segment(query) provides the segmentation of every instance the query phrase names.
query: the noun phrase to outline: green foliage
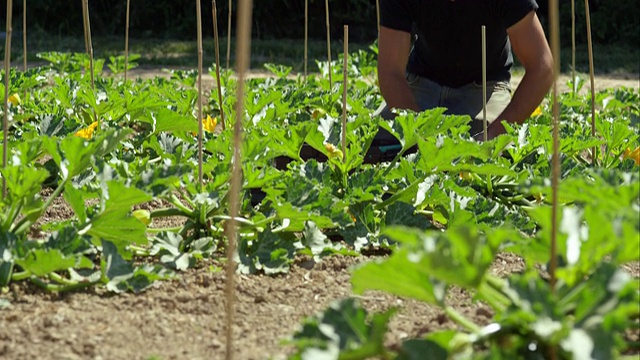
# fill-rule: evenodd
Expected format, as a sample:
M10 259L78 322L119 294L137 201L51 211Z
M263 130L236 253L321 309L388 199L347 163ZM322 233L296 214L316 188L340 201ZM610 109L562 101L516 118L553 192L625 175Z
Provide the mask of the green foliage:
M393 308L383 313L368 316L367 312L352 299L346 299L332 304L324 313L306 319L303 323L302 328L295 334L290 342L298 348L298 353L289 359L365 359L377 357L386 358L389 352L383 347L384 335L387 331L389 320L396 310Z
M551 119L549 107L522 126L508 127L506 135L482 144L467 135L469 117L443 116L443 108L421 113L403 112L394 123L370 116L382 101L377 89L367 79L375 72L374 48L350 56L346 148L342 148L341 60L333 63L333 90L324 76L292 77L288 66L266 66L276 77L248 80L240 157L234 160L233 139L237 83L230 72L222 72L223 101L212 95L203 110L205 116L217 117L218 126L203 133L203 184L195 176L198 165L196 72L172 70L167 77L123 82L120 76L105 76L99 61L94 89L87 75L85 55L51 53L42 55L50 64L27 72L12 71L10 93L27 92L20 103L10 105L9 164L0 171L9 191L0 204L0 287L25 279L51 291L69 291L99 284L112 292L139 291L209 258L220 258L228 243L230 174L235 160L242 165L241 209L236 217L238 249L234 256L240 273L285 274L298 254L312 256L316 261L335 253L351 255L382 248L392 251L391 257L355 269L352 280L355 292L377 289L440 306L461 328L407 341L393 350L384 347L383 336L393 311L370 317L352 302L343 302L305 324L293 341L302 359L314 354L346 358L423 358L425 353L436 359L458 356L486 358L545 357L549 348L557 348L559 358L579 357L581 350L596 358L613 357L626 347L620 336L637 317L638 288L619 268L622 263L638 260L638 171L631 152L639 146L639 92L625 88L597 93L596 138L590 134L588 99L575 92L561 95L561 161L559 261L555 294L535 269L546 269L550 244L550 187ZM443 301L452 286L463 288L488 304L495 313L494 326L482 327L466 319ZM400 143L401 153L389 162L365 165L365 157L380 126L389 131ZM490 267L499 251L511 251L526 259L525 272L501 281L490 274ZM56 201L66 201L73 213L62 219L40 225ZM120 57L111 59L112 73L124 70ZM309 150L325 156L327 161L307 159ZM220 124L221 109L226 114L225 130ZM318 68L326 73L329 64L320 62ZM600 149L593 160L590 156L591 147ZM172 227L161 225L170 218ZM417 146L416 154L405 155Z

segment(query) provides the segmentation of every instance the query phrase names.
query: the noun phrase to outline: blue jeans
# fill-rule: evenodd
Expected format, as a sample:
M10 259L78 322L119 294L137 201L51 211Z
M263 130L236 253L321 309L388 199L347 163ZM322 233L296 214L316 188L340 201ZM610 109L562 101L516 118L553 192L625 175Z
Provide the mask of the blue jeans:
M470 134L474 135L483 131L483 103L482 84L473 82L458 88L443 86L426 78L407 72L406 79L420 110L424 110L439 107L447 108L446 114L457 115L468 115L472 118ZM511 101L511 87L509 81L487 81L487 119L488 123L494 122ZM389 120L395 117L384 102L373 116L381 116L385 119Z

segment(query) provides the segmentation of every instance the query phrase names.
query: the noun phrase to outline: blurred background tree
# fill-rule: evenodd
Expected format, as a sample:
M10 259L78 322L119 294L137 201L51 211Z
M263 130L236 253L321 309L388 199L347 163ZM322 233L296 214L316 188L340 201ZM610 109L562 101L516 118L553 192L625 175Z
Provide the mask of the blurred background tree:
M185 40L195 39L195 0L133 0L131 4L131 35L136 38L155 38ZM590 0L592 13L593 42L607 44L618 43L636 47L640 42L640 0ZM254 2L253 37L260 39L298 39L303 37L304 15L304 0L259 0ZM57 36L83 36L81 1L27 0L29 30ZM333 37L341 38L343 24L349 24L351 40L358 42L370 42L377 36L375 0L330 0ZM124 36L126 0L90 0L92 31L95 36ZM324 0L309 0L310 27L309 34L312 39L323 39L325 35ZM563 0L561 6L562 45L570 45L571 17L569 0ZM586 44L586 30L583 0L576 0L577 14L577 42ZM226 35L228 0L218 0L221 35ZM203 8L203 25L205 29L212 29L211 2L206 0L202 2ZM14 3L14 19L20 19L23 10L21 0ZM546 0L539 0L541 7L539 14L543 20L546 16ZM0 21L4 21L6 8L1 6ZM14 26L14 31L20 31L20 26ZM238 1L234 0L234 10Z

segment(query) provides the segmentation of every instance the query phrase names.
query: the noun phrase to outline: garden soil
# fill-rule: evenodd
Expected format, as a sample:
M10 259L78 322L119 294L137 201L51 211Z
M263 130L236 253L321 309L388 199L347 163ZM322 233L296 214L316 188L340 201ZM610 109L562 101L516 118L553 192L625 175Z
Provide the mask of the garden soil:
M6 305L0 311L0 359L58 359L62 360L89 359L225 359L225 276L220 263L210 261L180 274L173 280L157 282L151 289L139 294L112 294L99 287L72 293L47 293L25 282L13 284L0 294L0 306ZM276 276L254 275L236 277L235 317L233 323L233 348L235 359L283 359L293 352L293 347L281 344L293 335L304 318L322 311L335 300L351 296L350 270L360 263L377 259L366 256L356 258L335 256L317 263L307 258L299 258L288 274ZM379 312L396 306L400 310L392 319L386 341L388 346L397 346L406 338L417 337L436 330L456 327L439 309L420 302L391 296L377 292L370 292L356 298L370 312ZM487 324L493 315L487 306L473 300L469 294L453 288L447 301L461 313L479 324ZM491 271L501 277L524 269L523 260L511 254L499 254ZM60 197L42 218L43 222L64 220L72 216L72 211ZM596 85L605 87L620 86L638 87L638 78L630 79L597 79ZM636 277L640 276L638 263L625 268ZM137 76L155 76L163 73L149 70ZM37 229L33 229L32 237L45 236Z
M596 75L594 81L594 87L596 91L601 91L610 88L626 87L636 89L640 88L640 73L612 73L614 74ZM182 67L173 67L163 68L141 66L130 71L131 77L138 77L142 79L150 79L158 76L163 77L170 77L168 70L192 70L192 68ZM203 86L206 94L215 84L215 78L205 70L205 74L203 74ZM247 74L247 78L256 78L273 77L273 74L265 70L254 69ZM570 89L567 83L570 78L568 74L564 74L559 77L558 84L558 92L568 92ZM580 93L585 95L591 88L589 76L584 74L579 74L585 81ZM514 90L522 79L522 74L514 74L511 83ZM300 74L290 74L289 77L294 78ZM372 83L376 81L372 79Z

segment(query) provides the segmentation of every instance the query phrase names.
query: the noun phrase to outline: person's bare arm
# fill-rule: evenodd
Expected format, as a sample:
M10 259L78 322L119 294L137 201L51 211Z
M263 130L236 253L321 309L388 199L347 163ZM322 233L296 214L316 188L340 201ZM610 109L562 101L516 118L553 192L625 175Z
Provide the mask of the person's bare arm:
M488 130L488 137L492 138L504 132L504 128L500 122L504 120L508 122L521 124L527 119L541 102L551 87L553 80L553 58L543 30L536 13L532 11L520 21L507 29L514 53L525 69L525 74L509 104Z
M383 97L390 108L407 109L419 111L415 98L408 85L405 78L405 71L409 55L411 44L411 34L406 32L391 29L385 27L381 27L379 37L378 74L380 90Z

